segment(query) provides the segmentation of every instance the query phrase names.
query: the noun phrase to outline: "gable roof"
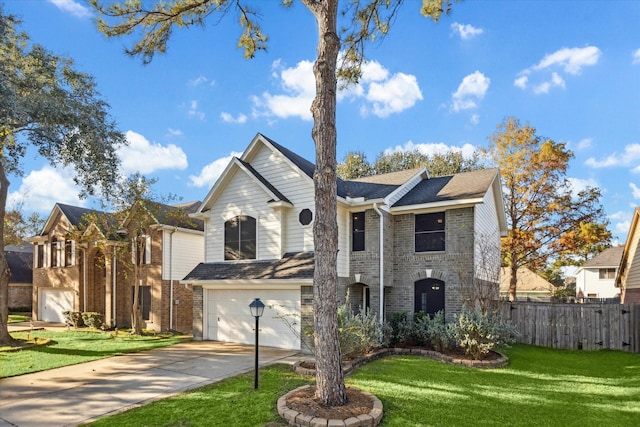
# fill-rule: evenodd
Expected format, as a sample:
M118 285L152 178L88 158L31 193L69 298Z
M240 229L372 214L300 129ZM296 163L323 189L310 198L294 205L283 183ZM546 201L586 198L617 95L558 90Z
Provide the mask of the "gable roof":
M555 286L537 274L525 267L519 267L517 273L517 291L520 292L546 294L551 294ZM509 291L511 275L511 270L507 267L502 267L501 271L500 292L504 293Z
M259 260L244 262L224 262L200 263L182 280L183 282L202 281L233 280L256 280L313 279L314 267L314 252L285 253L281 259L273 260Z
M57 218L58 213L66 218L70 225L78 229L83 225L88 225L85 220L87 215L91 214L102 215L107 215L107 221L116 221L112 214L98 210L75 206L60 203L56 203L40 232L37 236L46 236L53 226Z
M597 255L583 264L579 269L588 268L618 268L620 264L623 254L624 246L615 246L607 249Z

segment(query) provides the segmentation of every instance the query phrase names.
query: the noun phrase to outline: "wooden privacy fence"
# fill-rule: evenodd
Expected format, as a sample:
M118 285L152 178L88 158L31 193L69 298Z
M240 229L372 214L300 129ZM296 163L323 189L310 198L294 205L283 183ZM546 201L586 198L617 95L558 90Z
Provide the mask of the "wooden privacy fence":
M503 320L510 322L519 333L517 342L560 349L583 349L587 350L604 349L611 349L635 352L640 352L640 304L567 304L559 303L505 302L500 305L500 314Z

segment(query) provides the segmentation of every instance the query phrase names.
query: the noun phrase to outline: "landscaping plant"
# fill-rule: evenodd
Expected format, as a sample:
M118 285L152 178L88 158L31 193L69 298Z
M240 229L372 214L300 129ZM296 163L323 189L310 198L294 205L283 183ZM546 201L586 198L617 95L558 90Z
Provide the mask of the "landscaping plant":
M369 311L361 310L356 314L352 311L347 302L338 307L338 326L341 352L343 358L350 358L362 355L375 348L383 346L383 331L379 321L376 316Z
M474 359L480 359L490 351L499 346L509 344L515 342L516 333L513 327L509 324L504 322L497 316L489 312L485 313L478 308L471 309L465 306L461 314L457 315L455 321L451 326L451 331L457 345L461 348Z

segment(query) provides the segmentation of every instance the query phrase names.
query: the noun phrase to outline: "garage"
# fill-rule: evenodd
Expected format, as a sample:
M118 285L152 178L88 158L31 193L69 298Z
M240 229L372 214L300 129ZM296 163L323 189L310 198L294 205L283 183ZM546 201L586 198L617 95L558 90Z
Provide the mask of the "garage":
M40 289L40 301L39 320L51 322L64 323L65 321L63 314L64 311L73 311L74 301L74 294L73 290L63 289L52 288L48 289Z
M204 339L211 340L249 344L255 344L255 318L250 314L249 304L256 298L260 298L265 305L264 313L260 320L259 345L266 346L300 350L300 314L301 310L300 295L300 288L295 289L261 289L257 290L243 289L206 289L204 295L204 301L206 325Z

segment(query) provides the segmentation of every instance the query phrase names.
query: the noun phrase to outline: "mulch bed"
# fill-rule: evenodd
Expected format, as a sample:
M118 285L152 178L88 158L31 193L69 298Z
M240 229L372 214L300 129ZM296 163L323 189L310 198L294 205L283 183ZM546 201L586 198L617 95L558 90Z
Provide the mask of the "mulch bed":
M307 415L319 418L343 420L361 415L369 414L373 408L373 402L370 396L357 389L351 388L346 389L348 401L346 405L328 407L315 398L315 386L311 386L294 392L289 395L287 399L287 406L291 409Z

